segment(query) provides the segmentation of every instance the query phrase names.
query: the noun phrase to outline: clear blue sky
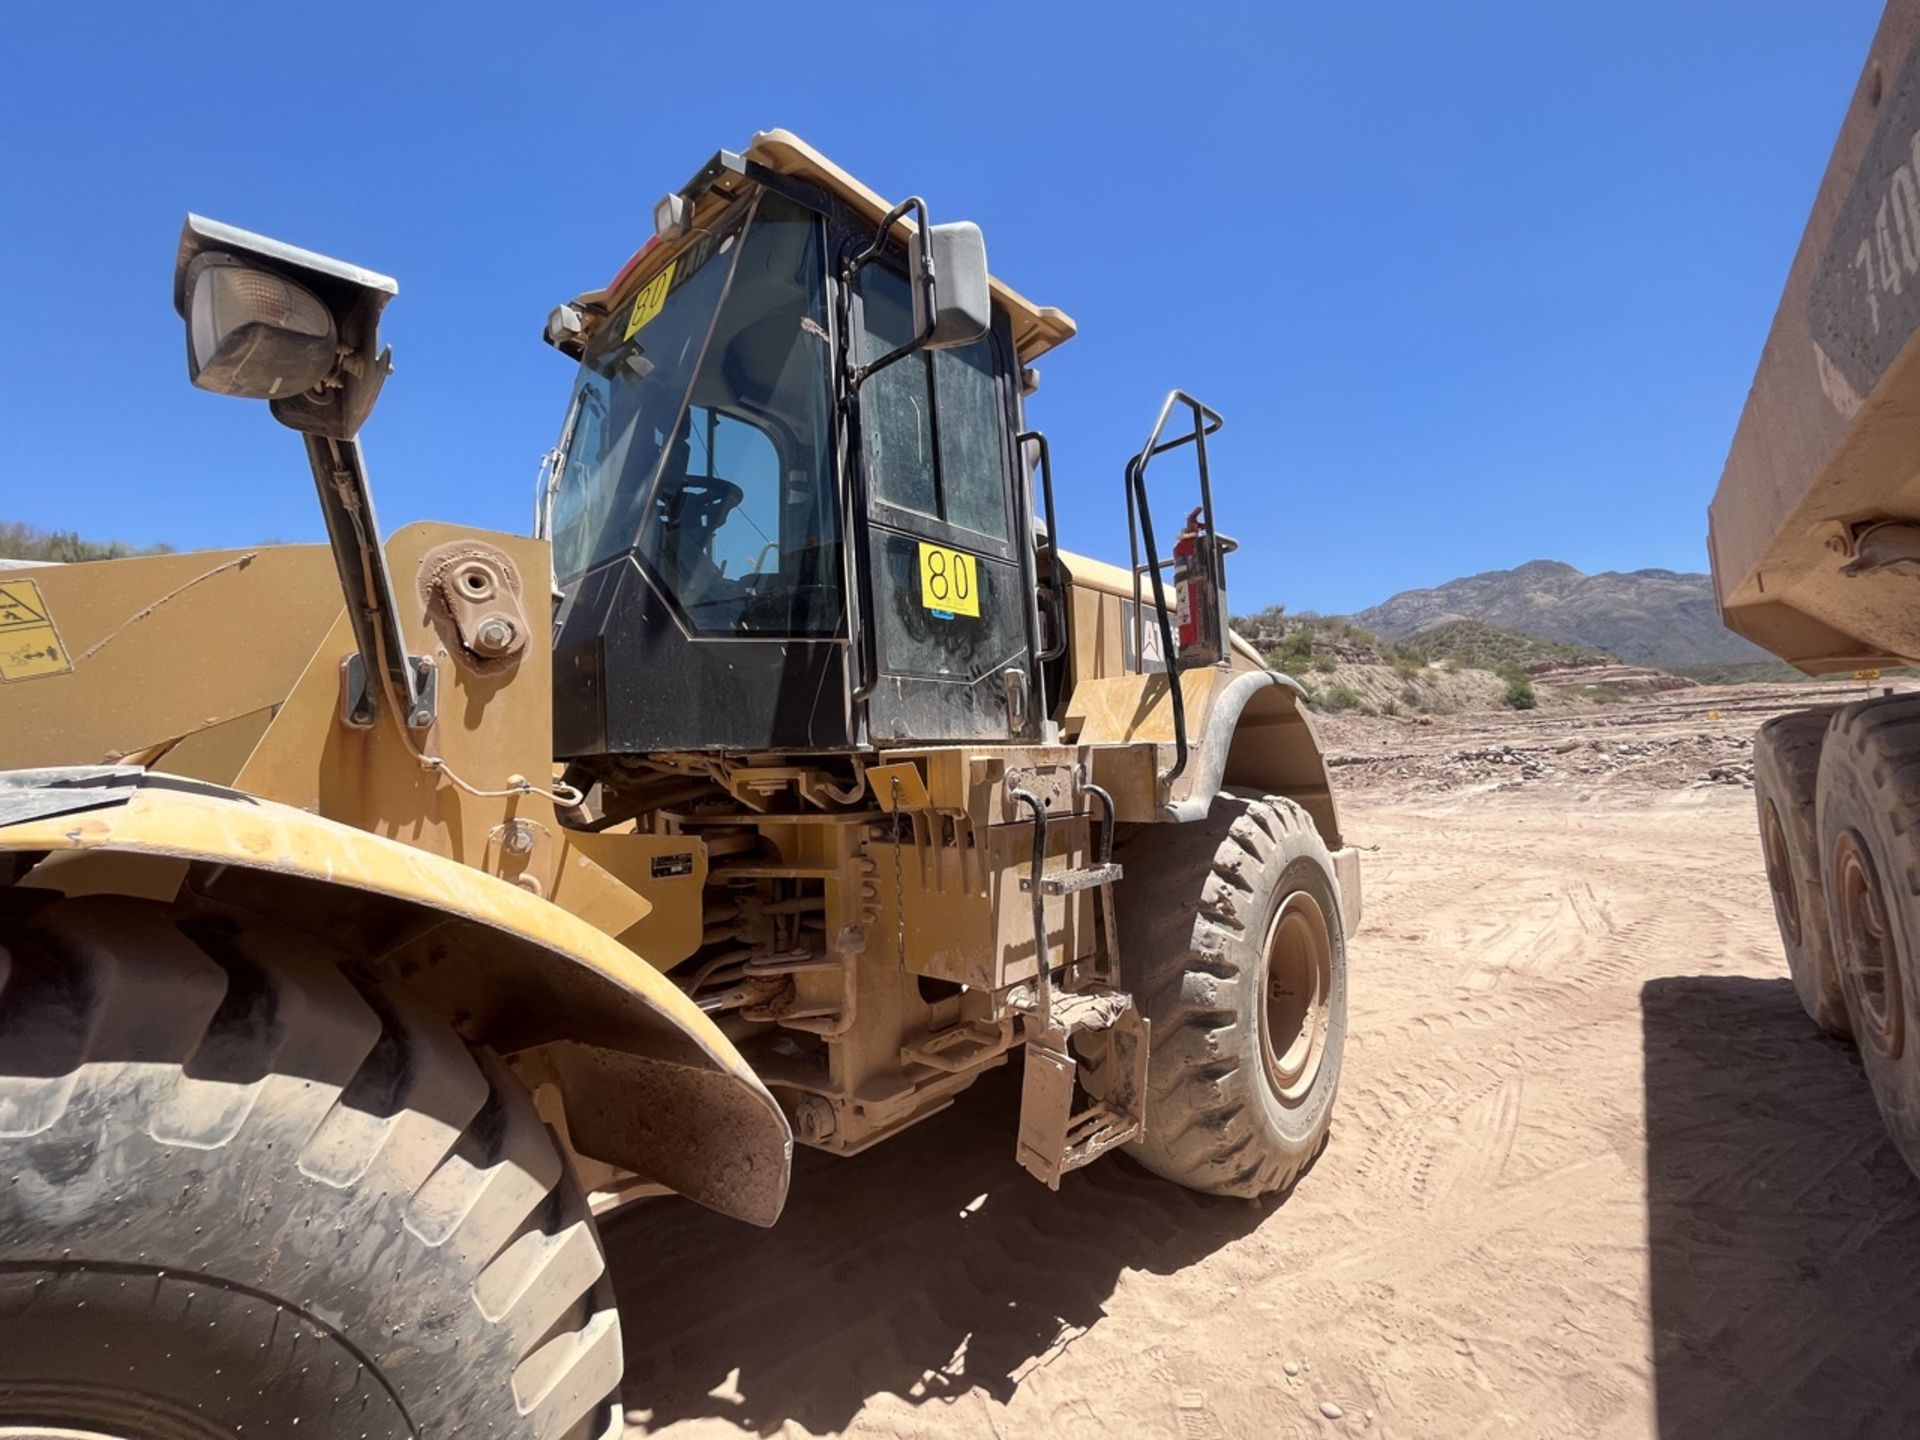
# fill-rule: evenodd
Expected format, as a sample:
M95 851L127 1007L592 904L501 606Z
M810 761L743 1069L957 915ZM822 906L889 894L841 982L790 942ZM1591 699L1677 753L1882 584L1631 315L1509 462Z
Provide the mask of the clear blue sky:
M180 219L189 208L398 276L385 330L398 367L364 436L385 527L429 517L524 531L537 456L553 441L571 377L537 332L552 304L605 282L650 230L650 206L712 154L772 125L793 128L885 194L924 193L936 218L979 220L995 271L1023 293L1075 315L1082 334L1046 361L1029 417L1052 434L1068 545L1122 559L1121 468L1169 386L1188 387L1227 416L1215 453L1221 523L1248 546L1230 572L1233 607L1359 608L1399 589L1543 556L1603 568L1704 568L1704 512L1826 157L1879 15L1880 0L1612 0L1602 3L1028 4L699 6L9 5L0 50L0 265L9 287L0 356L0 518L193 548L322 534L298 439L256 406L190 389L168 287ZM1188 482L1169 475L1159 489L1167 528Z

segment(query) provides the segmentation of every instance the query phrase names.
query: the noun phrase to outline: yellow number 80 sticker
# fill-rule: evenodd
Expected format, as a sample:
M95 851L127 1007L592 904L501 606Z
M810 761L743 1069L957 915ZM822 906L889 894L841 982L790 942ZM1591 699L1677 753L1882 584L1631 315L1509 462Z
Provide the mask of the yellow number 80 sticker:
M635 298L623 336L623 342L631 340L638 331L660 314L672 289L673 280L678 260L670 263L643 288Z
M922 605L928 610L978 618L980 614L976 558L970 554L920 541L918 547L918 561Z

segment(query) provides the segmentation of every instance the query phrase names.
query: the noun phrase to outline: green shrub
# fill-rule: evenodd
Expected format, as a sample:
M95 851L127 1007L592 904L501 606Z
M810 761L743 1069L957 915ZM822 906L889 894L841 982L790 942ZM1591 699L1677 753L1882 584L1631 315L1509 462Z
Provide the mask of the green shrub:
M1303 632L1295 631L1283 637L1281 645L1267 656L1267 662L1271 667L1292 674L1308 669L1312 659L1311 641L1309 636Z
M1517 710L1530 710L1537 707L1538 698L1530 679L1523 672L1507 677L1507 685L1503 700L1504 705Z
M1337 668L1337 660L1334 656L1326 654L1320 654L1312 657L1309 667L1313 672L1326 674L1334 672Z
M1315 707L1331 712L1366 709L1366 702L1358 692L1344 684L1333 684L1320 693Z
M164 544L140 546L117 540L102 541L83 538L74 531L45 531L22 522L0 521L0 558L61 563L75 563L127 557L171 553L174 547Z

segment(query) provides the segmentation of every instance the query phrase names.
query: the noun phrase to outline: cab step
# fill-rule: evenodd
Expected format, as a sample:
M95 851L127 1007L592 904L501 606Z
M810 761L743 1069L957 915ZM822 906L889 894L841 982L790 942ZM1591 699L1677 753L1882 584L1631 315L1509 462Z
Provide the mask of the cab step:
M1032 867L1020 886L1031 898L1038 965L1033 981L1016 989L1009 1002L1024 1018L1026 1052L1017 1157L1023 1167L1056 1191L1063 1176L1143 1134L1149 1027L1130 994L1117 986L1119 972L1111 889L1124 873L1111 859L1113 810L1111 798L1097 786L1086 786L1104 809L1098 864L1045 873L1048 815L1044 803L1023 789L1010 792L1033 813L1034 837ZM1093 962L1072 967L1087 983L1083 990L1056 992L1044 917L1044 898L1099 890L1097 932ZM1076 1036L1095 1037L1104 1050L1101 1092L1076 1111L1075 1102L1082 1091L1073 1043Z
M1096 866L1073 868L1045 873L1040 878L1041 893L1045 896L1061 896L1109 886L1122 878L1122 867L1117 864L1107 863ZM1021 876L1020 887L1023 893L1030 893L1033 886L1032 876Z

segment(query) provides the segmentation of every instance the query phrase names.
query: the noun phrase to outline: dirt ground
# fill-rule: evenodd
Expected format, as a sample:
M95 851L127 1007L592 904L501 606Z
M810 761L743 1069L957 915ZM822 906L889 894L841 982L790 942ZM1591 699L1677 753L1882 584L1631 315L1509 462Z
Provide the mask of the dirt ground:
M1013 1163L1014 1076L1000 1071L918 1130L849 1162L802 1151L786 1218L765 1233L671 1202L649 1202L612 1221L607 1235L627 1333L629 1434L1007 1437L1572 1436L1909 1436L1920 1432L1920 1188L1884 1140L1855 1058L1804 1020L1780 959L1753 828L1749 737L1764 716L1823 697L1801 688L1698 690L1588 712L1452 717L1426 725L1350 720L1332 736L1351 838L1367 847L1365 925L1352 950L1350 1039L1331 1145L1287 1199L1263 1204L1195 1197L1109 1158L1047 1193Z

